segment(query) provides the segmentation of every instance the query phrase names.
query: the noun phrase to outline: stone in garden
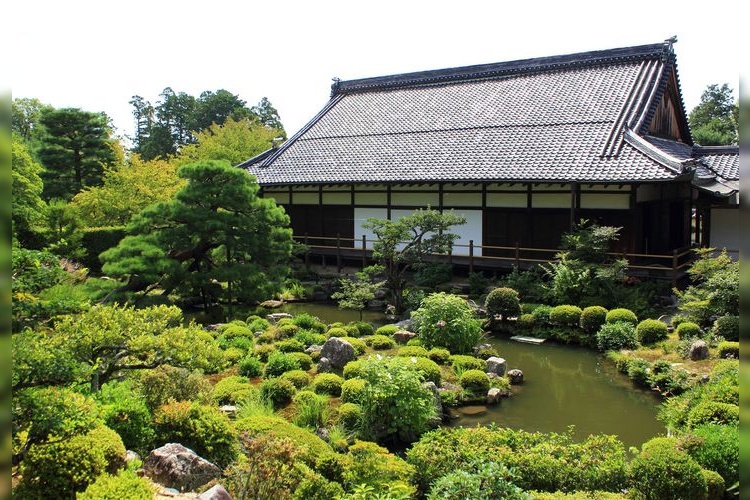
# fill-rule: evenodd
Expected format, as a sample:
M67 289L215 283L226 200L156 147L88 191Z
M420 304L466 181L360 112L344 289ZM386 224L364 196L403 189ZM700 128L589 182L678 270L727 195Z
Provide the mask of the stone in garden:
M709 356L709 350L708 346L705 341L701 340L696 340L691 346L689 352L689 358L694 361L707 359Z
M414 327L414 320L410 318L405 319L393 324L399 329L402 330L412 331Z
M367 308L371 310L382 310L386 307L387 302L383 300L374 299L376 300L370 300L367 304Z
M458 411L462 414L466 416L475 416L483 414L487 411L487 406L465 406L459 408Z
M293 317L291 314L287 313L274 313L266 315L266 318L270 323L275 324L281 319L286 318L292 319Z
M237 411L237 407L233 405L224 405L220 407L220 409L223 413L227 415L228 418L233 419L236 417Z
M506 373L506 359L493 356L486 360L486 373L493 373L502 376Z
M327 442L331 441L330 440L329 430L323 427L318 427L315 431L315 433L318 437Z
M276 308L281 307L284 303L283 301L277 300L267 300L261 303L260 302L260 306L266 308Z
M523 372L519 369L513 369L506 372L511 385L518 385L523 383L524 377Z
M323 345L313 344L308 347L304 352L308 354L311 354L315 352L319 352L322 351Z
M321 353L321 361L323 357L328 358L332 367L337 368L342 368L350 361L356 359L356 354L354 348L349 342L337 337L330 337L324 344Z
M422 387L423 387L430 391L433 396L436 415L434 423L438 424L442 421L443 413L443 409L442 400L439 389L433 381L422 383Z
M318 362L317 369L317 373L325 373L329 372L333 369L332 368L330 360L326 357L321 357Z
M155 482L182 491L188 491L193 490L221 476L221 470L214 464L200 457L193 451L177 443L169 443L152 451L144 462L143 467L145 475Z
M131 450L127 450L126 452L125 459L126 463L129 463L135 461L141 461L140 457L136 452Z
M374 295L375 299L380 300L384 300L387 296L388 292L386 289L380 288L374 292Z
M498 388L493 388L488 389L487 398L487 405L493 405L499 403L504 393Z
M231 496L221 484L217 484L212 487L199 495L195 497L195 500L233 500Z
M400 344L405 344L413 338L417 337L416 333L401 329L393 333L393 337L396 342Z

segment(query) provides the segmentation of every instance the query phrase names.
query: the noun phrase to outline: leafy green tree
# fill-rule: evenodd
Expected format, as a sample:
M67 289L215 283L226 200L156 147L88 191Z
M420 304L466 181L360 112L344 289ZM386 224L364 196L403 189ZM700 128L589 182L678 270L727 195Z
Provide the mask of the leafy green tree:
M214 370L223 362L223 355L211 334L195 324L184 325L181 311L177 307L157 306L141 309L126 307L98 305L82 314L63 317L54 327L54 340L60 348L67 350L71 357L91 369L91 391L98 391L101 385L127 371L155 368L164 364L180 367Z
M196 132L204 130L215 124L218 125L224 124L228 119L237 120L241 120L252 116L252 111L248 109L244 100L224 89L220 89L215 92L209 91L205 91L201 93L196 102L196 106L191 121L191 130Z
M373 277L379 270L379 265L377 269L372 269L377 266L372 266L354 274L356 279L352 280L347 276L340 278L339 282L341 289L331 295L332 299L337 301L340 308L345 309L359 311L361 322L363 311L369 302L375 298L375 292L384 286L385 282L381 281L374 281Z
M707 146L712 145L721 145L736 144L738 140L739 104L733 97L733 91L725 82L722 86L715 84L708 85L701 97L701 102L690 112L689 121L693 138L698 144Z
M44 132L41 137L38 155L45 170L42 174L44 182L44 199L59 198L68 200L85 187L101 184L105 168L117 163L117 144L112 135L107 116L103 113L86 112L76 108L46 110L41 116L40 122L44 127Z
M195 133L195 142L184 146L176 160L178 164L183 164L203 160L227 160L231 165L236 165L272 147L274 138L278 136L278 131L264 126L255 119L248 119L236 120L230 117L221 124L214 123L199 132Z
M46 229L47 239L50 243L45 249L56 254L69 259L75 260L79 259L85 255L85 250L81 245L83 235L81 231L82 228L77 207L67 202L60 199L52 199L48 204L46 222Z
M33 98L17 98L12 101L12 132L18 135L24 142L31 142L39 132L39 126L41 117L44 112L52 110L51 106L43 104L39 99Z
M177 174L188 182L171 201L150 206L133 219L129 229L132 235L123 239L118 246L103 253L104 273L129 279L131 288L141 290L161 284L166 293L179 287L202 298L205 306L224 295L231 304L235 298L250 301L269 296L287 274L292 242L288 216L273 200L258 198L258 185L248 173L220 161L203 161L181 167Z
M34 160L24 144L14 135L12 142L12 218L13 230L22 246L33 246L45 220L46 205L42 199L43 183L41 178L42 166Z
M678 308L688 319L707 327L718 317L725 315L735 316L739 314L740 295L739 262L731 259L725 249L716 256L714 248L696 249L698 258L687 271L692 283L684 290L673 290L679 300Z
M277 111L270 102L267 97L263 97L259 103L251 108L252 113L259 119L260 123L266 127L277 131L277 135L286 139L286 134Z
M442 292L432 294L423 299L421 305L412 315L414 322L414 328L427 347L445 347L456 353L469 353L479 342L483 336L480 322L476 317L474 309L461 297Z
M430 254L445 254L451 250L454 242L459 236L449 232L452 226L466 223L465 218L450 212L440 212L429 208L425 210L420 209L409 215L395 221L384 219L371 218L362 226L373 231L377 238L373 246L373 256L383 267L386 280L385 286L391 291L392 304L398 314L404 311L404 293L407 273L423 262L425 257Z

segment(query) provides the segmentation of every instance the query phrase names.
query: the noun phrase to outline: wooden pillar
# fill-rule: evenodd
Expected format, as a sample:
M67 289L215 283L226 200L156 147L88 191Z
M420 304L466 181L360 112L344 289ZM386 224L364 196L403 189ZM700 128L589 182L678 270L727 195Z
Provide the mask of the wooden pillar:
M474 265L474 242L472 238L469 242L469 273L473 273Z
M366 258L367 244L367 240L366 235L362 234L362 268L363 270L366 266Z
M337 233L336 238L336 247L337 267L337 271L340 275L342 268L341 244L340 237L340 233Z

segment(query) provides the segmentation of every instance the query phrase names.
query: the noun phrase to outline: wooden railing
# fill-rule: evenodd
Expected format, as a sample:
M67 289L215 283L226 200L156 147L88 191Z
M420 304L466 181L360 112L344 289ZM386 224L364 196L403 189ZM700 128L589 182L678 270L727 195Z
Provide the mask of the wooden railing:
M513 246L476 245L471 239L467 244L456 243L453 247L453 251L447 254L429 254L428 259L435 262L444 261L453 264L468 266L469 272L474 272L475 268L489 268L493 269L515 267L520 269L556 261L557 249L522 247L517 243ZM630 274L646 275L652 278L670 280L675 287L694 259L694 252L690 246L672 250L670 254L618 253L609 253L609 255L627 260ZM337 270L341 272L344 259L358 260L364 268L372 258L372 245L378 240L368 239L365 235L360 239L341 237L305 236L294 235L294 240L305 245L304 259L307 267L311 255L320 256L326 265L326 257L335 257ZM456 249L466 249L465 253Z

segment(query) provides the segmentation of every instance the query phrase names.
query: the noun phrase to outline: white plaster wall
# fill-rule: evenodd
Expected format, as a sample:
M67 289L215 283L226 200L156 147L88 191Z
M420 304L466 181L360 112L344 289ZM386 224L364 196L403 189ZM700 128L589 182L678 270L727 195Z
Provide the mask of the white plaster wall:
M481 210L464 210L456 209L453 213L466 217L466 224L454 227L454 232L461 236L454 242L453 255L469 255L469 243L472 239L475 246L473 252L474 256L482 256L482 249L478 246L482 244L482 223L483 219Z
M372 245L371 241L375 239L375 237L371 230L363 228L362 225L371 217L381 219L385 219L387 216L387 208L362 208L354 207L354 236L356 240L355 247L357 248L361 248L362 235L366 235L367 239L367 248L372 250Z
M711 210L711 223L710 246L719 249L726 248L729 250L739 250L741 245L741 238L742 234L740 220L740 213L739 209L719 209L715 208Z
M285 204L289 203L289 194L287 191L281 192L270 192L266 191L268 192L264 192L264 198L273 198L277 204Z
M589 193L581 192L581 209L629 209L630 199L630 194L615 194Z

